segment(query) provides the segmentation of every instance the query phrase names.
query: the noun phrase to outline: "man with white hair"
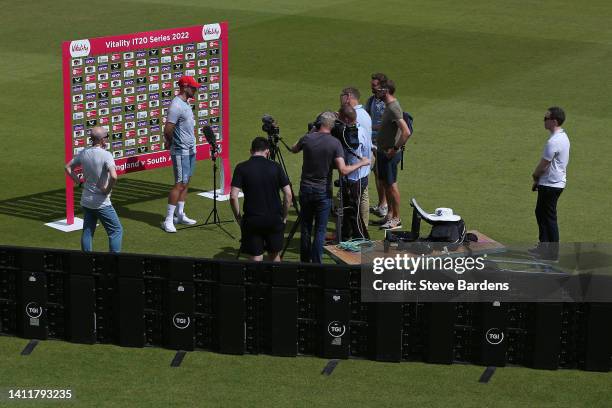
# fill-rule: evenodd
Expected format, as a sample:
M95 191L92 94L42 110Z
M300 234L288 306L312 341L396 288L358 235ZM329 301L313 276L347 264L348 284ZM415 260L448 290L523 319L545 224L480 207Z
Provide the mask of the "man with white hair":
M303 161L300 188L301 239L300 260L304 262L322 263L322 255L326 228L332 201L332 172L334 165L343 176L371 163L370 158L364 157L358 162L349 166L344 163L344 152L340 141L332 136L331 132L336 120L336 113L327 111L319 114L311 131L302 137L290 150L294 153L303 152ZM310 240L313 233L313 221L314 223L314 239Z
M113 187L117 181L117 175L114 160L110 152L105 149L108 138L108 132L105 128L97 126L91 129L91 146L83 150L69 162L65 166L65 173L72 178L76 184L83 188L81 199L81 204L84 216L83 229L81 240L81 247L83 251L89 252L93 250L93 239L98 219L102 224L108 235L110 252L116 253L120 252L122 243L123 229L117 214L110 201L110 195ZM83 182L74 171L79 165L82 169Z

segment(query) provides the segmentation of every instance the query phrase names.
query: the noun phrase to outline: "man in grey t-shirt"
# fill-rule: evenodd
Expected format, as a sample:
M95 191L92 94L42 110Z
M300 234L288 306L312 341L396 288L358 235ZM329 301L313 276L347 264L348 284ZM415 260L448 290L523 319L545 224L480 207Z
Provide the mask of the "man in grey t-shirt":
M342 177L362 167L370 164L370 158L364 157L354 165L346 165L342 146L339 140L333 137L330 133L335 124L336 116L335 112L323 112L318 117L316 121L318 128L313 128L310 133L303 136L290 149L294 154L303 151L303 162L300 186L301 230L301 236L300 261L305 262L322 263L322 255L326 228L331 207L332 169L337 168Z
M194 171L196 159L195 134L194 135L195 123L192 109L188 100L194 96L199 87L199 83L192 76L182 76L178 81L180 92L173 100L169 108L164 130L165 146L170 149L175 179L175 184L169 194L166 217L162 224L162 229L171 233L177 232L174 223L193 225L196 221L187 217L184 211L184 207L190 179Z
M91 146L83 150L65 166L65 171L83 190L81 198L81 204L84 215L83 230L81 241L82 250L88 252L92 251L92 242L98 219L102 223L108 235L110 252L119 253L121 248L123 229L116 212L110 201L110 194L117 180L117 175L114 160L111 154L105 149L108 138L108 132L103 127L94 127L91 131ZM80 180L74 171L79 165L82 169L84 183Z
M380 221L382 229L395 229L401 227L400 208L400 194L397 182L397 165L401 160L402 154L401 150L410 136L410 131L407 124L403 118L403 111L395 95L395 83L390 79L381 81L376 93L376 97L385 101L385 107L377 137L376 165L377 169L376 176L383 186L389 209L386 217Z

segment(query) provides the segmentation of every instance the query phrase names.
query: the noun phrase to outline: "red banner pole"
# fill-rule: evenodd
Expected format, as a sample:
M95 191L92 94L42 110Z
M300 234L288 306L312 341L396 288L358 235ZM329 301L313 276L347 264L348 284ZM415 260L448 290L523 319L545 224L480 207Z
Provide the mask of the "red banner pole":
M63 62L63 85L64 107L64 126L65 148L65 161L66 163L73 159L72 149L71 102L71 94L70 83L71 79L70 70L70 63L71 63L69 47L70 47L70 42L63 42L62 46ZM73 190L74 184L72 180L68 175L65 178L66 187L65 191L66 205L66 223L71 226L74 222L74 192Z
M220 23L221 29L221 37L223 58L222 59L222 94L223 98L222 105L222 124L223 128L222 132L222 136L225 143L224 153L223 168L224 175L223 179L224 185L222 186L223 194L229 194L231 187L231 177L232 177L229 152L230 148L229 140L230 116L229 89L229 57L228 34L228 26L227 22Z

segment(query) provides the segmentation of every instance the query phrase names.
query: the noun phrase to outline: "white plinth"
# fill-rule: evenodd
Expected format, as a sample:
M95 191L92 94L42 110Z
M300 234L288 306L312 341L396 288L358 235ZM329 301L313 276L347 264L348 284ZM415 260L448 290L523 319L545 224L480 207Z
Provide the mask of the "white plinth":
M223 190L218 188L217 193L217 201L225 201L229 200L230 196L230 194L223 194ZM206 198L213 199L214 199L214 194L213 190L205 192L199 193L198 194L198 195ZM239 192L239 198L241 198L245 195L241 192Z
M60 220L44 224L46 226L65 232L71 232L83 229L83 220L75 216L73 224L67 224L67 219Z

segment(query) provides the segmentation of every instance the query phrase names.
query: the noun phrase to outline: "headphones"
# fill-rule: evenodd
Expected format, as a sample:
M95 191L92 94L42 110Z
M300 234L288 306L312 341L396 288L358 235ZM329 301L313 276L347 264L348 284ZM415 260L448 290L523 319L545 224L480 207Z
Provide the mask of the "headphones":
M316 118L313 124L316 129L319 129L321 127L322 121L322 114L324 113L320 113Z

